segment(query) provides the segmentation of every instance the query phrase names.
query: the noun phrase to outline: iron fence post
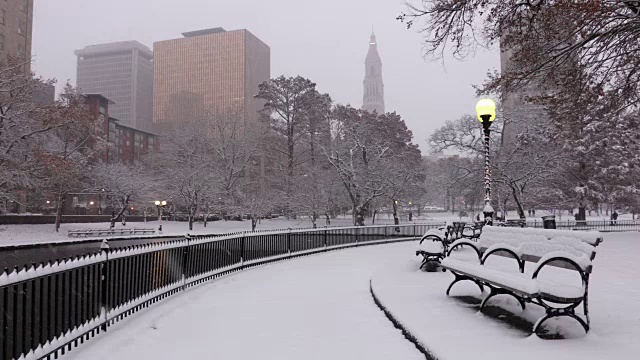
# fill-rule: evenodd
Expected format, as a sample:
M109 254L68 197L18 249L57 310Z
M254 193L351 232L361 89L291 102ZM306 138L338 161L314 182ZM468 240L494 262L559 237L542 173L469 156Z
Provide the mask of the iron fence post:
M290 228L288 228L287 236L287 240L288 256L291 257L291 233L292 229Z
M246 234L245 236L245 231L243 231L242 234L240 246L240 268L242 269L244 265L244 253Z
M328 246L328 232L326 228L325 227L324 234L324 248L326 249Z
M109 300L108 291L108 283L107 279L109 268L109 246L108 242L105 238L100 245L101 252L105 257L105 261L102 263L101 270L100 284L101 288L101 313L104 317L104 320L101 326L101 330L106 332L108 325L108 313L109 309L108 298Z
M182 269L182 283L183 283L182 288L183 292L186 288L186 281L188 269L188 261L190 242L190 235L186 233L186 245L183 250Z
M358 237L359 233L359 227L355 227L355 242L356 246L358 245L359 241Z
M387 227L389 226L385 225L384 226L384 238L387 239L388 237Z

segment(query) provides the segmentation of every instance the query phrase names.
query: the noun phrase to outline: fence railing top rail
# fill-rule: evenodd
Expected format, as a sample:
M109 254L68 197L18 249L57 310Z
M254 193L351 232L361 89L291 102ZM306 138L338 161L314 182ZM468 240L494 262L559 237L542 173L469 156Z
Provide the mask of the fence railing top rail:
M96 254L81 256L75 258L52 262L46 264L34 265L28 268L16 269L9 273L6 272L0 273L0 288L18 283L24 282L32 279L58 273L76 268L82 267L107 260L103 253Z

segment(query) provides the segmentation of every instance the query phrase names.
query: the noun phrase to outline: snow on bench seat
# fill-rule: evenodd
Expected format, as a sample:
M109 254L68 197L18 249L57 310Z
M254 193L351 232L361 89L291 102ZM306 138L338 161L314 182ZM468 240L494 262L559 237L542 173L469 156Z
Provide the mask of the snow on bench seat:
M446 268L490 283L496 283L515 291L524 295L533 295L537 293L537 288L534 282L523 274L519 272L506 272L480 265L479 263L472 263L467 261L459 260L449 257L442 260L441 265Z
M482 235L489 234L500 236L507 236L520 238L522 239L525 235L527 239L531 236L535 235L542 236L548 239L559 237L566 237L578 239L593 246L597 246L602 240L602 234L597 231L585 231L563 230L550 229L528 228L500 227L488 226L483 228Z
M582 298L585 291L584 287L559 283L549 279L532 279L530 274L515 272L507 272L498 269L494 269L475 263L450 258L443 259L441 265L449 269L467 275L487 283L499 286L510 290L525 298L532 298L538 296L550 301L567 302L574 302Z
M440 254L444 251L444 247L442 243L437 241L429 241L428 239L424 241L420 243L419 243L416 249L417 252L422 252L436 254Z
M426 231L422 238L424 238L431 235L431 236L435 236L443 238L446 236L446 231L444 228L440 228L436 229L435 228L431 228Z

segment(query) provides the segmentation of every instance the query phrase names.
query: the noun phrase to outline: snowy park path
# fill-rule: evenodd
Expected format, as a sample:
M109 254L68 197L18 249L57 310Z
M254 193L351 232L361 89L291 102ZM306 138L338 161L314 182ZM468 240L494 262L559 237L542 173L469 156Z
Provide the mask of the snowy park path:
M383 359L424 359L423 355L392 325L374 303L369 292L369 278L380 268L394 262L405 261L414 246L412 242L359 248L311 256L250 269L200 286L155 305L115 325L109 332L70 352L64 359L116 359L120 360L159 359L364 359L370 360Z

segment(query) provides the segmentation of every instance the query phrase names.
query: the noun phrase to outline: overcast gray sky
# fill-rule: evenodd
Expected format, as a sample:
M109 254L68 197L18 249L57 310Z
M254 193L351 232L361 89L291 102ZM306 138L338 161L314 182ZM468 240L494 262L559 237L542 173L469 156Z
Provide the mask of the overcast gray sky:
M382 59L386 110L399 112L413 132L415 140L423 150L427 149L425 138L446 120L455 118L465 113L473 113L476 98L471 85L482 83L487 70L499 67L498 50L478 52L472 59L462 62L447 58L443 66L442 62L427 62L421 56L421 36L395 19L404 9L403 1L397 0L179 0L36 0L34 8L33 51L35 58L34 71L45 77L58 79L60 85L68 79L75 85L76 61L74 51L87 45L128 40L136 40L152 48L153 42L180 37L182 32L220 26L228 30L246 28L271 47L271 77L283 74L290 76L301 75L316 82L320 91L329 93L336 102L360 107L362 103L364 66L372 24L377 37L379 52Z

